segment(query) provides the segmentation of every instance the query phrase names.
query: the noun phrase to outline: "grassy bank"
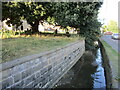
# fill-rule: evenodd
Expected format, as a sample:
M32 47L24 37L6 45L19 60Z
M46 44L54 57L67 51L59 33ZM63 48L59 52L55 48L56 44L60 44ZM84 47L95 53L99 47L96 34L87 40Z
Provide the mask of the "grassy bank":
M119 73L120 67L118 65L118 61L120 57L120 54L114 50L111 46L106 43L105 41L101 40L103 45L105 48L108 58L109 58L112 71L113 79L113 83L114 81L113 86L116 86L114 84L118 82L120 82L120 71Z
M0 62L4 62L15 59L28 55L36 54L42 52L54 49L60 47L62 47L72 42L74 42L78 40L79 39L81 38L77 37L59 37L45 36L47 37L43 36L45 37L24 37L9 39L3 39L2 42L2 61Z

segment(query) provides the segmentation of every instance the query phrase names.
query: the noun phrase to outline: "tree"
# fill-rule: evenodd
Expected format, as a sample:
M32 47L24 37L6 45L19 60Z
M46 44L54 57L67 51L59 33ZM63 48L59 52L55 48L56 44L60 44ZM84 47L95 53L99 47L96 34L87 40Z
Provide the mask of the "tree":
M76 28L80 27L79 26L79 21L81 20L78 20L78 15L80 14L78 14L80 9L78 8L78 4L80 3L76 2L66 2L62 3L64 2L60 2L55 5L56 11L55 9L54 15L55 21L56 21L58 25L60 25L65 28L68 26Z
M27 20L27 21L32 27L33 32L38 32L38 28L39 22L43 22L41 21L48 19L46 18L51 17L53 12L52 7L52 3L46 2L3 2L3 20L8 18L11 20L7 21L13 24L13 25L15 24L19 25L19 22L21 25L21 19L23 19Z
M12 3L13 2L2 2L2 21L5 20L9 19L8 20L7 24L9 25L11 23L14 25L18 26L17 27L23 23L20 21L22 17L20 14L21 13L21 9L19 8L17 7L19 7L16 2Z
M86 42L86 49L95 49L94 42L94 41L98 40L98 37L97 37L100 33L100 28L101 24L102 23L98 22L97 17L98 11L102 4L101 2L68 2L70 3L67 2L63 3L57 3L55 7L58 7L55 9L57 9L54 14L55 19L57 23L58 24L64 27L70 26L75 28L79 28L80 33L78 33L86 38L85 40Z
M108 31L108 27L105 25L102 27L103 31L103 32L107 32Z
M118 33L118 26L116 21L110 20L107 27L108 27L108 31L110 31L114 33Z
M12 17L16 17L15 18L19 17L18 20L21 19L22 18L27 20L27 21L32 27L33 32L37 32L38 30L39 21L47 20L49 22L56 23L54 24L59 25L65 28L67 28L67 26L73 27L78 29L79 27L79 35L81 35L85 37L86 45L86 49L94 49L94 40L95 42L98 38L97 37L99 34L99 27L102 25L100 24L102 23L98 22L97 17L98 11L102 4L101 2L59 2L55 3L49 2L16 2L18 3L12 2L13 3L8 3L4 5L3 9L8 9L8 10L10 14L13 10L9 9L9 7L13 9L14 6L16 8L14 9L19 11L16 11ZM10 15L13 15L11 14L4 17L10 17L10 20L13 21L18 21L12 19ZM9 13L5 11L4 11L3 14ZM20 16L17 16L18 15Z

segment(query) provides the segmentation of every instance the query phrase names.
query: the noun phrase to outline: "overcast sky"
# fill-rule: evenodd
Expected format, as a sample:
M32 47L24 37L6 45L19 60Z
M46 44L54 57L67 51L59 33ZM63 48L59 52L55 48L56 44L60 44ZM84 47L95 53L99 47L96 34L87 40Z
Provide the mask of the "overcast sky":
M110 21L108 20L113 20L118 22L118 3L120 0L103 0L103 4L102 7L101 7L99 12L100 12L98 16L99 16L99 19L102 19L100 20L106 24Z

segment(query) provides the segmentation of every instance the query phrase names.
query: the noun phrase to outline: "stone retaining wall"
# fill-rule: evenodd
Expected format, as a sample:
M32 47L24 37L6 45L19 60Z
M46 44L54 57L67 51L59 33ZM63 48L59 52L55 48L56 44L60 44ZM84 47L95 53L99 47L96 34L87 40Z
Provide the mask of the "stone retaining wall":
M18 59L4 63L0 64L1 67L2 65L2 68L0 68L0 75L2 75L2 77L0 83L1 87L0 88L6 89L7 88L52 88L55 83L73 66L79 59L83 54L85 50L85 44L84 40L82 41L78 41L68 45L62 48L59 48L55 50L50 51L43 53L37 54L30 56L28 56Z

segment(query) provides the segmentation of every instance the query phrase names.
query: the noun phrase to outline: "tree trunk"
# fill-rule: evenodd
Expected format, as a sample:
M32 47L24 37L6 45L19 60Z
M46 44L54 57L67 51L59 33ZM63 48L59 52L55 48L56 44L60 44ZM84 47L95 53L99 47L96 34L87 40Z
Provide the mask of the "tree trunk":
M32 33L38 33L38 29L39 21L35 21L35 22L32 26L31 24L32 28Z

